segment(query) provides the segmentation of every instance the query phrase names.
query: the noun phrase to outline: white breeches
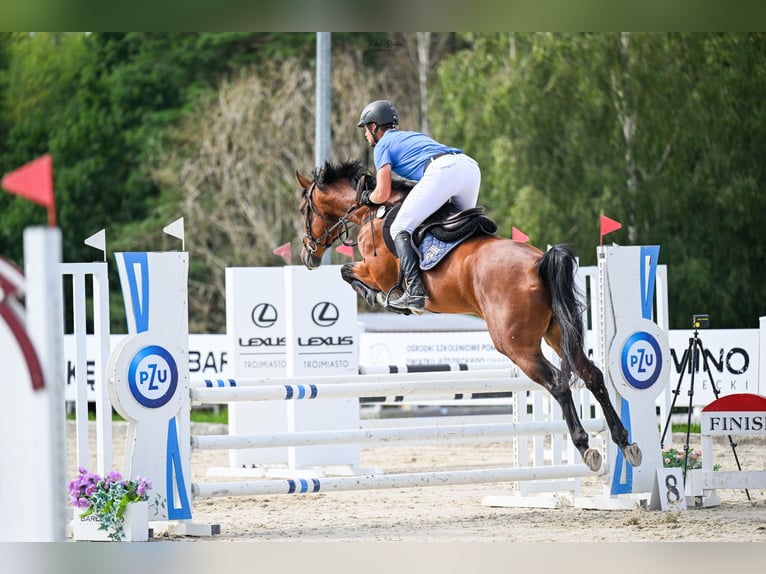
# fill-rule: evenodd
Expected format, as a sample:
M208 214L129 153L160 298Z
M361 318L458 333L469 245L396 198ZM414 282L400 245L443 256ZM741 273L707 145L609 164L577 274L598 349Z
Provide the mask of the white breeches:
M465 154L441 156L431 162L426 169L423 177L409 193L390 229L392 237L396 237L402 230L412 233L415 228L450 199L459 210L474 208L477 204L481 179L480 169L475 160Z

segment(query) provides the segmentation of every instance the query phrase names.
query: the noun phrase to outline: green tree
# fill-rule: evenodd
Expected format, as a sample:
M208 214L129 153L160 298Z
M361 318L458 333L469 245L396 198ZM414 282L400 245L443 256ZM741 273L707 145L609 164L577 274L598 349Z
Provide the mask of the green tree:
M15 33L4 36L5 65L0 68L0 172L6 173L49 151L56 152L51 146L55 140L54 136L68 121L67 102L76 93L78 84L77 69L86 53L82 34L48 33L27 34ZM44 208L3 192L0 196L0 252L21 263L21 240L23 228L32 224L43 224L47 221ZM60 163L54 159L54 173L58 173Z
M281 259L273 254L274 247L291 242L295 261L303 231L303 221L297 209L300 199L295 170L309 176L314 168L314 69L295 57L276 65L262 64L222 83L216 97L205 100L189 113L171 144L155 159L155 179L164 192L165 204L184 217L191 262L189 291L190 329L194 332L219 332L225 328L225 267L282 265ZM373 72L365 70L363 50L337 51L332 61L333 75L332 128L334 161L366 156L368 147L356 125L359 112L367 102L384 94L400 103L406 119L417 118L417 95L411 98L401 86L391 82L387 68ZM362 84L357 79L363 74L366 80ZM337 262L341 257L331 252Z
M156 218L168 213L166 204L151 176L151 157L162 147L165 135L204 94L214 94L220 81L246 64L268 61L277 63L289 55L313 53L314 34L179 33L175 34L132 33L95 33L91 34L19 34L4 38L3 45L10 54L7 69L0 68L0 85L4 86L0 120L7 136L0 151L0 170L6 172L48 151L53 155L58 220L64 234L64 260L86 260L95 257L91 249L83 245L83 238L106 226L109 250L155 249L162 240L162 225ZM44 221L43 209L3 193L0 202L3 223L0 227L0 251L21 263L21 234L24 227ZM114 325L122 324L122 307L116 299L112 306Z
M574 244L584 265L594 263L600 213L624 222L624 229L609 236L610 242L661 244L661 261L669 266L671 326L686 327L693 312L710 311L719 327L755 326L763 296L763 242L756 237L757 219L764 201L756 188L763 179L758 159L763 143L763 111L764 53L761 34L499 34L468 37L472 45L441 65L439 78L442 86L431 125L479 159L483 172L483 198L506 235L513 224L526 231L537 244L568 242Z

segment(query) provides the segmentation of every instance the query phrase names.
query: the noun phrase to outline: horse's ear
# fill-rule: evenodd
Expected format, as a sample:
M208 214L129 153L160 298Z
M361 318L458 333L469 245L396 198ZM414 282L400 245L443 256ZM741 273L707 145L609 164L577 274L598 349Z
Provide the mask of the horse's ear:
M302 189L309 189L312 183L310 179L306 177L296 170L296 175L298 182Z

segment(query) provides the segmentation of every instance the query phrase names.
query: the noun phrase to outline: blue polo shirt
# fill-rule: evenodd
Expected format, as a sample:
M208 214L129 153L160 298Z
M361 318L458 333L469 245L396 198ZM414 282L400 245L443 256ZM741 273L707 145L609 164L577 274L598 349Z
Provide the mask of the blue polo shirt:
M437 154L454 152L462 153L461 149L443 145L423 133L390 129L380 138L374 149L374 163L377 170L389 163L393 172L403 178L414 181L418 181L422 178L429 159Z

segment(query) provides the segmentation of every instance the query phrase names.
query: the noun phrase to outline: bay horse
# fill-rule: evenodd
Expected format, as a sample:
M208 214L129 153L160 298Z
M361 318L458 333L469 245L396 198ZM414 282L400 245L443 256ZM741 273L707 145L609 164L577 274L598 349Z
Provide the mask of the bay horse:
M478 235L470 238L452 250L435 268L421 273L427 295L426 312L472 314L483 318L495 348L509 359L531 379L548 391L560 405L573 443L590 471L598 471L603 463L601 453L588 445L588 435L582 426L571 392L570 384L576 372L601 405L612 439L632 465L639 466L643 455L638 445L629 441L629 435L610 401L602 371L585 355L582 318L583 307L574 280L576 260L566 245L556 245L544 253L531 245L494 235ZM300 257L306 268L315 269L321 265L322 255L338 241L349 242L352 225L358 228L357 245L363 260L343 265L341 275L369 304L379 303L385 305L386 295L399 282L398 258L385 246L382 234L383 220L375 216L377 209L357 203L357 187L361 178L373 177L359 161L350 161L338 164L327 162L309 178L296 171L297 180L302 190L300 206L304 227ZM401 203L411 185L400 181L394 188L387 207ZM559 369L544 357L541 346L543 339L561 358Z

